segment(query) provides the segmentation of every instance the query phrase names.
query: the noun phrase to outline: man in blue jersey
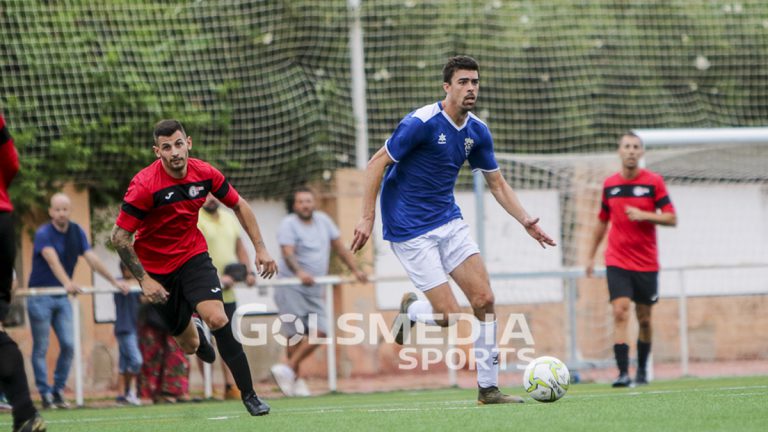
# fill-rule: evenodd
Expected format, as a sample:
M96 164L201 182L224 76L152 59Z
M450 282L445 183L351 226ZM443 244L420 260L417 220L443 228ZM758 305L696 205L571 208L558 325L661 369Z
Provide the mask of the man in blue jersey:
M371 235L375 218L375 200L381 185L381 203L384 239L389 240L393 251L418 289L422 291L428 301L418 300L414 293L404 294L394 329L396 342L402 344L410 324L417 321L445 327L452 323L452 316L461 311L448 283L447 274L451 276L467 297L479 322L480 331L474 345L478 374L478 404L518 403L522 398L503 394L498 390L498 354L494 300L487 271L454 198L453 190L461 167L468 160L472 168L481 170L492 194L500 205L523 226L528 233L543 247L556 244L537 224L539 219L530 216L501 174L493 152L493 141L487 125L471 112L475 105L479 88L479 65L472 57L459 56L449 59L443 70L445 99L418 109L406 116L383 146L369 161L365 174L362 216L355 229L351 249L354 253L363 247Z

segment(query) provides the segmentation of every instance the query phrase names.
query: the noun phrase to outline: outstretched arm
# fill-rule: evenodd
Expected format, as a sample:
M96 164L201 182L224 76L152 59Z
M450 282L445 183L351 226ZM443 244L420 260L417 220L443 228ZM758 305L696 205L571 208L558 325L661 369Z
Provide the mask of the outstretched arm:
M608 226L608 222L600 220L593 231L592 237L585 267L586 276L589 277L593 276L595 257L598 248L604 237Z
M115 225L111 234L111 241L122 261L131 272L142 287L143 294L153 303L164 303L167 299L169 294L161 284L148 275L139 260L133 247L131 239L131 233L120 227Z
M362 216L355 228L354 233L353 241L350 247L351 252L357 252L364 246L371 236L375 219L375 204L377 195L381 185L383 175L386 167L394 162L386 151L385 147L381 147L368 162L365 172L362 211Z
M660 213L640 210L640 209L633 206L625 206L625 212L629 219L633 221L644 221L659 225L676 227L677 219L675 213L667 212Z
M45 246L41 251L41 255L46 261L55 277L70 294L76 294L82 292L82 289L76 284L72 280L66 272L55 249L51 246Z
M252 270L248 255L242 240L239 236L236 241L236 254L238 258L238 262L246 266L247 271L246 280L246 284L249 286L254 286L256 283L255 272Z
M256 255L256 259L255 263L257 271L263 278L270 278L277 273L277 264L266 249L255 215L246 201L240 196L238 203L232 208L245 231L249 237L254 247Z
M351 251L345 248L340 238L335 238L331 243L332 248L338 255L359 282L363 283L367 282L367 275L359 268Z
M130 288L128 284L124 281L119 281L109 272L93 250L89 249L84 254L85 259L91 268L93 270L109 281L112 286L119 289L124 293L128 293Z
M523 207L514 191L506 182L500 172L497 170L489 172L483 172L486 181L492 194L496 200L504 209L508 213L521 223L531 237L533 237L543 248L547 245L556 246L556 243L538 226L539 218L532 218Z

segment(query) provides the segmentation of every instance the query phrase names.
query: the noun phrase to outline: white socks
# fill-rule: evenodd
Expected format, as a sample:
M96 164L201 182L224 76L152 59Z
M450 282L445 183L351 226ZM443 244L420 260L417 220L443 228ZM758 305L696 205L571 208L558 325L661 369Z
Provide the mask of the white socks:
M478 321L480 331L477 339L474 343L475 357L479 387L486 388L498 385L499 362L498 357L498 349L496 340L497 332L497 323L495 320L487 322Z
M425 300L417 300L410 305L407 310L409 319L415 322L421 322L426 324L437 325L433 318L432 315L434 312L433 308L430 302Z

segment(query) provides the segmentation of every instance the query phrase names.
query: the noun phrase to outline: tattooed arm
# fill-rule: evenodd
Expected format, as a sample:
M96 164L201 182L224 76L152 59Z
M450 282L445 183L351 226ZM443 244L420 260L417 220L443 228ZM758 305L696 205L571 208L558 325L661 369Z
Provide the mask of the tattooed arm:
M115 225L111 234L111 241L118 253L122 261L127 267L138 281L142 288L144 295L149 298L152 303L164 303L167 299L168 293L161 284L148 275L139 260L133 247L131 239L131 233Z

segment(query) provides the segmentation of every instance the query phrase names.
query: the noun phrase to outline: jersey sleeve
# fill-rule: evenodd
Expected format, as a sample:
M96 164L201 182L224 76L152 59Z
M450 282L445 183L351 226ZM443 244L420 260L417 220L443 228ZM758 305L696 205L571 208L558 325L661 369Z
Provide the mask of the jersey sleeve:
M662 177L658 175L656 185L655 208L660 209L664 213L675 213L675 210L671 200L668 194L665 183Z
M40 254L45 247L49 246L53 247L53 245L50 236L50 231L45 229L45 225L43 227L37 230L34 237L33 246L33 254Z
M473 147L468 156L468 160L472 168L486 172L495 171L499 169L497 162L495 158L493 140L491 135L487 128L483 128L482 132L480 135L480 142Z
M230 208L234 207L239 202L240 196L234 187L230 184L219 170L209 165L212 179L212 192L215 197L225 205Z
M327 231L331 240L337 240L340 236L340 231L336 224L330 216L323 212L317 212L322 215L322 217L326 226Z
M416 148L422 144L422 130L425 129L424 124L419 118L410 115L403 119L387 141L385 143L385 149L393 161L398 162Z
M289 218L284 218L280 224L278 229L277 236L278 244L281 246L295 246L297 240L296 235L294 231L291 226Z
M120 212L116 221L116 225L125 230L132 233L136 231L153 206L153 197L134 176L124 197Z
M19 169L19 165L18 154L15 148L13 140L7 128L2 114L0 114L0 176L2 176L2 181L6 188L9 186Z
M610 219L610 208L608 204L607 195L607 183L603 184L601 199L601 207L598 216L599 220L607 223Z
M78 230L78 235L80 238L80 250L78 250L78 255L82 255L86 252L91 249L91 246L88 239L86 234L82 227L81 228L78 224L76 226Z

